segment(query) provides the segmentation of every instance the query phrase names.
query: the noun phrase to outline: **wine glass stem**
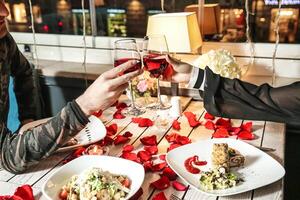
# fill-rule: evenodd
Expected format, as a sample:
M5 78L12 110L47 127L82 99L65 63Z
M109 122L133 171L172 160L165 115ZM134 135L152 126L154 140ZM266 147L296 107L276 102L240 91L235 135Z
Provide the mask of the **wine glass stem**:
M131 101L131 106L134 110L136 107L135 106L134 95L133 90L132 83L133 82L129 81L129 86Z
M160 85L160 81L158 77L157 80L157 95L159 106L163 105L162 104L161 97Z

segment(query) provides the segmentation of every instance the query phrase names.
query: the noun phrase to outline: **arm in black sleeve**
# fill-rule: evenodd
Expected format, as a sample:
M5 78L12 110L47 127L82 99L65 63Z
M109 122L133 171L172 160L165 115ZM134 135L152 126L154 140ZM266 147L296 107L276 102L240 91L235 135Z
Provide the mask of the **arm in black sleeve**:
M203 96L205 109L210 113L216 116L220 116L230 118L257 120L263 120L280 122L291 123L300 123L300 82L296 82L290 85L274 88L267 84L264 84L259 86L236 79L231 79L225 78L213 73L207 66L205 72L204 89ZM201 80L204 78L200 76L199 79Z
M18 104L19 115L20 121L27 119L35 119L37 101L36 103L35 92L36 92L34 84L33 73L32 65L28 61L19 50L11 35L8 35L8 42L10 49L11 69L12 75L14 78L14 90Z

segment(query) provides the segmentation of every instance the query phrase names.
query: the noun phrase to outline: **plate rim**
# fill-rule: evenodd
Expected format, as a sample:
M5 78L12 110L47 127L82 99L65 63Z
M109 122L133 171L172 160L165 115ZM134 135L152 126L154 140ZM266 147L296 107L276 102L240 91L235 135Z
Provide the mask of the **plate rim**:
M210 139L207 139L201 140L185 145L181 146L170 151L166 154L166 161L170 168L185 182L193 188L198 191L207 195L212 196L229 196L239 194L253 190L269 185L277 181L278 181L284 177L286 173L285 169L282 164L275 159L271 156L265 152L264 152L256 147L244 141L236 139L230 138L214 138ZM231 141L243 143L251 147L251 148L255 148L257 150L261 153L270 158L278 164L283 173L282 176L264 185L252 188L253 189L237 192L233 192L229 194L219 194L211 193L207 191L201 189L192 184L188 181L180 174L176 173L177 170L170 164L170 156L169 154L173 151L178 151L182 148L187 148L187 146L189 146L194 145L198 143L202 143L206 141L211 141L209 142L216 141L218 140L221 141Z

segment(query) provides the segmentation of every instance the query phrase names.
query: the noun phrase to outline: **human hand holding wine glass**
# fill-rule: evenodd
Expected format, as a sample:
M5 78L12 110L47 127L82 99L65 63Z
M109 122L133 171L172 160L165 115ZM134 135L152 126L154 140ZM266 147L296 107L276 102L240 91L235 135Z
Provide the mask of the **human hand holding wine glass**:
M117 67L131 60L137 61L136 62L136 64L132 67L125 71L119 74L121 76L128 73L141 69L141 57L137 47L136 41L133 39L120 39L122 40L117 40L114 44L114 67ZM129 107L123 110L124 115L130 115L137 116L142 114L146 111L136 107L135 102L135 98L133 92L131 80L129 82L129 86L131 101L131 107Z
M170 105L164 105L161 100L160 91L160 83L159 79L168 75L168 74L172 74L173 72L172 66L168 63L166 59L166 55L169 53L167 44L166 39L164 35L149 35L144 38L143 43L143 57L144 69L150 72L151 76L156 78L157 80L157 93L158 103L155 105L150 107L150 108L157 109L166 109L170 108Z

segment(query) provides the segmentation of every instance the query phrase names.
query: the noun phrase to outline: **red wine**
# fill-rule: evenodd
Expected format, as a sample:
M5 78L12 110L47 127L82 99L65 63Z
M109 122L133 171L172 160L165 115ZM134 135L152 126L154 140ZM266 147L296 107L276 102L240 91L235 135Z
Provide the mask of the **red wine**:
M114 61L114 67L117 67L122 64L128 62L126 61L135 60L137 61L137 64L136 64L132 67L121 73L119 74L121 75L129 73L135 71L139 69L141 69L141 63L139 59L133 58L120 58L122 59L118 59Z
M158 78L163 74L168 65L168 63L165 58L164 55L158 54L148 54L143 57L143 59L145 70L149 71L153 77Z

